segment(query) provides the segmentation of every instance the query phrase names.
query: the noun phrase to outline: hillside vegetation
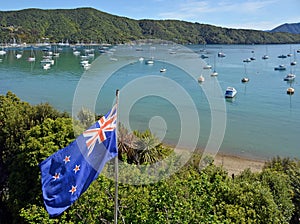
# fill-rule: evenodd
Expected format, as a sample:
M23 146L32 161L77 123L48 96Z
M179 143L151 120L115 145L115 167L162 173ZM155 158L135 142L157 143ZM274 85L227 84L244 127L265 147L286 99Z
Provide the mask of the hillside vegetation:
M153 38L158 39L162 39L179 43L208 44L237 44L296 43L300 43L300 35L287 33L272 33L254 30L237 29L223 28L210 25L174 20L137 20L111 15L92 8L79 8L77 9L62 9L52 10L28 9L17 11L0 11L0 42L5 43L11 43L15 41L19 43L23 42L30 43L43 42L45 37L50 42L54 43L68 40L71 43L83 42L88 43L92 42L97 43L109 43L113 44L120 43L124 43L132 40Z
M174 223L249 223L266 224L299 223L300 213L300 160L285 158L275 158L267 162L261 172L253 173L249 170L243 171L240 175L229 177L227 172L221 167L214 166L212 158L206 157L200 165L200 154L195 153L188 163L170 177L163 179L169 173L176 170L180 162L180 155L172 154L173 150L161 144L156 144L156 138L149 132L141 133L136 131L132 133L122 126L118 127L118 147L119 159L123 161L119 165L119 208L118 223L149 223L153 224ZM79 113L78 120L72 120L68 114L59 112L49 104L32 105L19 99L15 94L9 92L5 95L0 95L0 224L47 223L62 223L66 224L83 223L95 224L102 223L113 223L114 215L114 181L108 177L108 173L113 171L113 163L108 163L99 177L93 182L85 193L68 209L60 216L54 219L49 218L43 203L41 185L41 176L38 165L46 158L74 140L76 131L81 132L91 119L86 119L95 114L85 112ZM150 165L156 164L168 156L168 162L164 162L152 169ZM134 146L142 144L143 151Z

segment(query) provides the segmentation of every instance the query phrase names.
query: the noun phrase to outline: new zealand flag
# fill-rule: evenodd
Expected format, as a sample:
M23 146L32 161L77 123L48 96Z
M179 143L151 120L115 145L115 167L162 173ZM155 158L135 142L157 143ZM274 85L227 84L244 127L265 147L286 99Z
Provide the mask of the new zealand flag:
M86 191L92 181L96 179L106 163L117 155L116 135L117 115L117 105L115 105L110 112L109 112L94 124L69 145L55 153L40 163L42 189L44 204L51 218L59 215L78 199L82 193Z

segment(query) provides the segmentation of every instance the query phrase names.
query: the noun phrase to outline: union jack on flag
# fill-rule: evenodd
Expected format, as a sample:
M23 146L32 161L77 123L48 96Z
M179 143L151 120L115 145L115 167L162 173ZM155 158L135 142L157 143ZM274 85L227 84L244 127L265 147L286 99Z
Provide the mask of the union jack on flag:
M108 113L104 116L100 118L96 124L97 127L89 129L84 132L83 131L83 136L89 138L86 142L87 147L89 152L88 151L88 156L92 153L95 146L98 141L98 145L99 144L105 141L107 137L106 136L106 132L112 132L116 128L117 118L117 105L115 105L109 113Z

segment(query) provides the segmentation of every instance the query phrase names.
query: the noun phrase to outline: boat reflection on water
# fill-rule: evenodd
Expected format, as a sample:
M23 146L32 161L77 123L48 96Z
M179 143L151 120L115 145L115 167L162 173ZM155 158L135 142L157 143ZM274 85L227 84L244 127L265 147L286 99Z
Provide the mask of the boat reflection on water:
M230 103L234 103L236 99L236 97L232 98L225 98L226 102Z

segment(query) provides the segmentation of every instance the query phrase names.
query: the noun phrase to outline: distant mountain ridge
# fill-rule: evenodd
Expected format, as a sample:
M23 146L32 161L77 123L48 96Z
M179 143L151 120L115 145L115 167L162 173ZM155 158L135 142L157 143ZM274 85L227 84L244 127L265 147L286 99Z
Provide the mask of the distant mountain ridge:
M283 24L271 30L270 32L282 32L294 34L300 34L300 23L287 23Z
M45 41L55 43L68 40L69 43L108 43L112 44L125 43L135 40L144 39L160 39L175 42L181 44L271 44L294 43L300 43L300 34L280 33L274 33L256 30L224 28L206 24L197 23L175 20L153 20L149 19L137 20L109 14L92 8L78 8L76 9L53 9L49 10L35 9L27 9L16 11L0 11L0 43L9 43L18 42L35 43Z

